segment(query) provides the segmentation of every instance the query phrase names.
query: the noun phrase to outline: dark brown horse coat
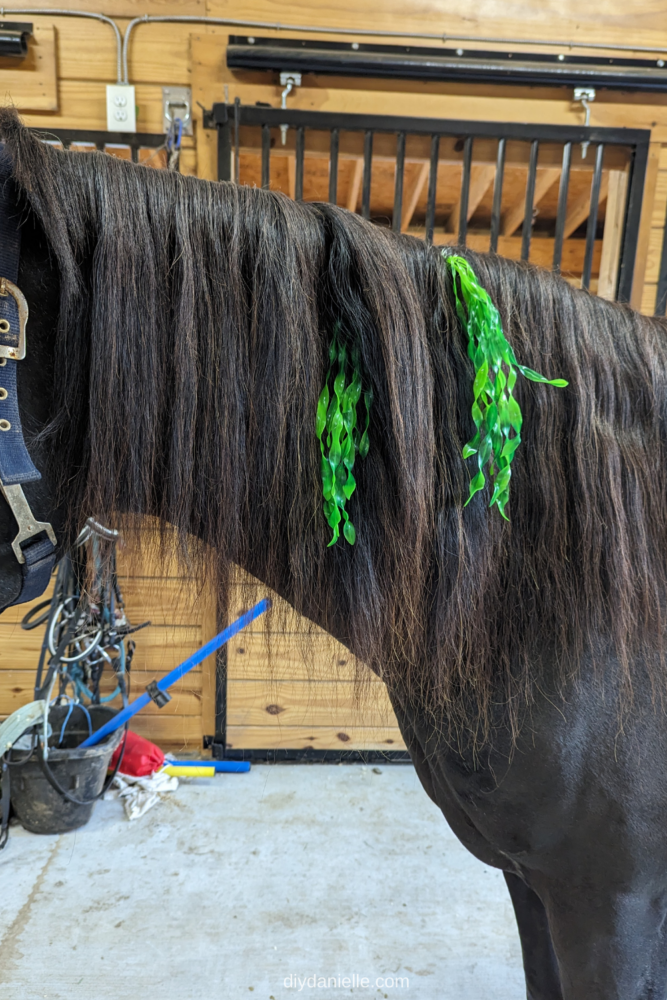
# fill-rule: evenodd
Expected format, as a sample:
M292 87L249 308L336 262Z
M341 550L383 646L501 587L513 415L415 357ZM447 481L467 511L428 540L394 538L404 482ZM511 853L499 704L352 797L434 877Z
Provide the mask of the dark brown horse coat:
M0 112L0 131L13 158L18 210L25 220L20 282L31 309L28 357L19 371L22 416L45 480L26 489L39 517L53 520L65 542L89 513L108 520L151 514L217 551L216 585L224 602L230 565L240 564L345 644L385 679L421 780L465 845L479 858L506 871L523 943L529 997L553 1000L649 1000L667 991L666 890L667 724L663 712L667 505L667 343L664 324L574 290L558 277L497 258L465 254L501 312L506 334L521 363L570 382L565 391L521 381L516 391L524 413L523 442L516 455L507 525L481 493L465 508L470 473L460 451L471 435L472 368L452 301L451 283L438 251L415 240L395 237L333 206L296 204L279 195L149 170L103 156L59 153L39 143L8 111ZM314 417L334 324L360 353L364 384L373 389L369 457L360 464L351 509L358 543L327 548ZM18 591L18 577L8 544L14 525L0 503L0 598Z

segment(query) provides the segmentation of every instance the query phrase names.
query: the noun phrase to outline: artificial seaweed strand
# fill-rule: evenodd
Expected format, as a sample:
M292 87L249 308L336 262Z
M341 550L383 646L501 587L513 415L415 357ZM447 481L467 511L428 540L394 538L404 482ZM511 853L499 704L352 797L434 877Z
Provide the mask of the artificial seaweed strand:
M340 524L343 520L343 536L352 546L356 539L356 532L345 506L357 487L353 469L357 453L365 459L369 448L368 434L372 396L370 391L363 392L366 416L364 428L360 430L357 415L357 405L363 393L358 350L353 350L350 358L345 344L339 340L340 324L336 324L329 352L329 367L324 385L318 401L316 420L316 432L320 441L322 486L324 499L323 508L326 519L333 532L329 547L340 538ZM339 365L330 391L329 385L336 361Z
M474 365L472 417L476 428L475 436L463 448L464 459L477 455L477 471L470 483L470 491L466 504L486 485L484 466L494 484L489 506L496 504L502 516L508 521L505 509L508 502L512 460L521 440L522 414L518 401L513 396L517 370L530 380L562 388L568 384L563 378L550 380L529 368L518 364L513 350L503 332L499 313L485 289L480 285L470 265L465 258L455 255L450 256L443 252L452 274L457 316L468 333L468 354Z

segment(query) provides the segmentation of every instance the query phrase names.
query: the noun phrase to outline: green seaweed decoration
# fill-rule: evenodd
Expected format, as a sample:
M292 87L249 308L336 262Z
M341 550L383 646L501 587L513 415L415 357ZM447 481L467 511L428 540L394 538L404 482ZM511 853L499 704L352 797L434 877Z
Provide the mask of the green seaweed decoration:
M485 485L484 468L486 464L493 484L493 491L489 506L496 504L502 516L509 521L504 509L508 502L512 460L521 440L522 416L520 406L512 394L516 380L516 369L532 381L563 388L569 383L562 379L550 380L517 362L514 352L503 332L499 313L485 289L480 285L470 265L464 257L443 253L452 273L457 313L468 334L468 354L475 367L472 414L476 429L475 437L462 448L464 460L477 454L478 471L471 481L467 504Z
M355 544L356 532L345 507L356 487L353 467L357 453L364 459L370 447L368 434L372 391L364 391L365 411L365 425L362 431L357 423L357 405L363 393L358 351L354 348L350 354L340 335L340 324L337 322L329 351L329 368L324 386L318 401L316 420L316 432L320 441L321 455L321 472L324 502L323 506L326 519L333 532L328 548L337 541L340 535L340 523L343 519L343 535L350 545ZM329 385L336 361L339 367L330 392Z

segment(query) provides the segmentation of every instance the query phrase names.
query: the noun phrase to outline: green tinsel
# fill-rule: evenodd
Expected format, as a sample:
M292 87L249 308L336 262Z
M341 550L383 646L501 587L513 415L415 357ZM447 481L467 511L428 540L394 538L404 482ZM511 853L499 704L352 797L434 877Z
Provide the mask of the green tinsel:
M550 380L517 362L514 352L503 332L499 313L485 289L481 287L469 263L461 256L450 256L443 252L452 274L457 313L468 334L468 354L475 367L472 414L477 431L472 440L463 448L463 458L477 455L478 471L471 481L467 504L486 483L483 466L487 465L493 488L490 506L495 503L506 521L505 507L508 501L512 459L521 441L522 414L519 404L512 394L516 380L516 368L529 380L559 387L568 385L564 379Z
M364 392L366 417L363 431L357 426L357 405L363 393L358 351L353 350L350 357L344 343L339 340L340 327L337 323L329 352L329 368L324 386L318 401L316 420L316 432L320 441L321 455L321 473L323 489L325 517L334 534L328 546L334 545L340 535L340 523L343 519L343 534L348 543L355 544L356 532L345 507L356 487L356 481L352 471L357 453L364 459L369 451L368 427L372 395L370 391ZM333 380L332 392L329 385L336 360L338 364L338 371Z

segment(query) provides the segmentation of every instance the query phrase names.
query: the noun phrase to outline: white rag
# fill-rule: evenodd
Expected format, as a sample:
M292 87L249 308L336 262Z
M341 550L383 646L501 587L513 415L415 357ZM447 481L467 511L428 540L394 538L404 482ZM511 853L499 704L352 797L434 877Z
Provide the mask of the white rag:
M136 820L142 816L159 801L164 794L175 791L179 786L178 777L166 775L162 769L148 776L139 777L118 773L112 783L112 788L116 789L118 795L122 800L125 812L129 821Z

